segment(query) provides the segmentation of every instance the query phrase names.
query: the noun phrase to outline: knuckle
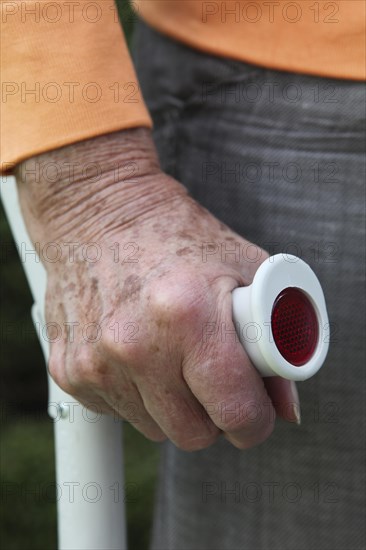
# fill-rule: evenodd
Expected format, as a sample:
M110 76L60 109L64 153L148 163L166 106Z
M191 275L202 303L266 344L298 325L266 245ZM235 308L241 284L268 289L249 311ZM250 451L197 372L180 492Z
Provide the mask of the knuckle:
M240 436L241 437L230 434L228 437L229 441L237 448L243 450L256 446L262 443L268 439L272 433L274 428L274 423L268 423L254 433L247 433Z
M167 440L167 436L159 430L158 429L154 429L142 427L141 428L140 426L139 431L144 434L145 437L154 442L159 443L163 442Z
M128 339L131 337L122 338L117 338L111 333L105 331L105 335L103 334L100 347L102 354L117 361L121 364L126 365L132 365L139 362L141 359L141 345L134 339ZM128 326L128 331L131 324L127 323L122 327ZM135 327L132 327L135 333L137 332Z
M191 452L205 449L209 447L214 444L217 439L219 435L219 431L217 433L206 436L188 437L180 437L172 442L180 449L184 451Z
M232 442L234 446L240 449L245 449L253 447L260 444L270 437L274 429L275 422L273 418L267 417L260 421L243 424L240 427L236 426L235 429L231 429L225 430L228 439Z
M94 353L85 346L82 346L77 352L70 365L70 378L74 387L99 387L103 385L103 379L105 371L100 363L100 360L95 357Z
M59 360L55 357L51 356L49 360L48 366L48 370L51 377L55 382L58 386L62 385L60 383L62 379L62 372L63 366Z
M264 425L262 429L259 433L258 435L259 439L259 442L261 442L265 440L272 434L274 430L275 424L274 420L272 421L267 421Z
M190 282L189 274L183 282L180 275L178 275L174 281L161 281L152 288L150 303L153 313L160 322L165 323L184 322L191 319L202 310L202 297L197 289L197 280Z
M155 443L162 443L167 440L167 436L163 435L157 435L154 434L150 435L145 436L150 440Z
M72 388L66 375L66 371L64 361L60 358L54 355L56 354L51 354L48 365L48 371L51 377L56 384L58 386L64 391L69 394L73 393L72 392Z
M220 427L223 431L234 434L237 432L247 432L248 435L262 432L264 430L271 425L273 429L274 422L274 418L271 418L269 407L264 407L254 401L248 401L250 402L242 403L238 402L222 409L221 412L219 421Z

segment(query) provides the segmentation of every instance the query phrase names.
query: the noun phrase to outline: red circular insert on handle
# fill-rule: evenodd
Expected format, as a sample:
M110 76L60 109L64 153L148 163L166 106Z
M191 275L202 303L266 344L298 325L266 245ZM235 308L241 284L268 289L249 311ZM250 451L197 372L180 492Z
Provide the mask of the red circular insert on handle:
M318 320L314 307L304 292L297 288L293 287L287 287L276 298L272 309L271 322L272 331L275 343L282 356L290 363L295 366L301 366L307 363L313 355L317 345L319 334Z

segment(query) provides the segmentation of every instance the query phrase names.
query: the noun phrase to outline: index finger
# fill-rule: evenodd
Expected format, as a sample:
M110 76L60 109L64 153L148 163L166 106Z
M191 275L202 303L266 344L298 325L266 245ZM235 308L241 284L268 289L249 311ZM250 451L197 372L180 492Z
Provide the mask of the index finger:
M231 309L231 294L226 294L218 305L217 321L210 322L210 333L202 331L202 339L197 342L184 361L182 372L188 386L197 399L202 405L216 426L225 433L227 439L240 449L248 448L258 444L265 440L273 431L276 413L263 381L260 375L252 364L240 343L232 320Z

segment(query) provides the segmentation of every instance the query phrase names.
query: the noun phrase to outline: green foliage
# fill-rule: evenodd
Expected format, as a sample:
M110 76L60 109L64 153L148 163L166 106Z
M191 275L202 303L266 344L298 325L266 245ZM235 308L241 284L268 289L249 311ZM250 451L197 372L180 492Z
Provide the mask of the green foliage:
M125 480L127 484L133 484L134 488L131 493L131 498L127 498L127 502L128 546L131 550L142 550L148 548L149 542L153 510L157 469L159 453L159 445L147 440L132 427L125 423L124 432L125 466Z
M54 470L54 461L52 435L53 425L46 420L38 421L24 416L22 421L15 422L2 428L1 456L1 505L0 509L1 519L1 546L7 550L51 550L57 548L56 513L53 485L55 481Z
M1 521L0 544L5 550L51 550L57 548L57 527L55 497L55 480L53 438L53 425L44 412L41 419L35 419L27 414L9 423L3 422L7 417L3 411L2 439L0 452L1 482L0 517ZM126 423L124 429L126 502L128 527L129 548L143 550L148 548L151 524L158 454L158 446L148 441Z
M7 410L36 411L46 407L47 380L43 357L36 333L34 329L30 314L32 299L19 257L8 225L2 207L1 208L0 236L1 240L1 267L0 272L1 280L0 293L1 301L0 318L1 340L0 398L1 402L6 404Z

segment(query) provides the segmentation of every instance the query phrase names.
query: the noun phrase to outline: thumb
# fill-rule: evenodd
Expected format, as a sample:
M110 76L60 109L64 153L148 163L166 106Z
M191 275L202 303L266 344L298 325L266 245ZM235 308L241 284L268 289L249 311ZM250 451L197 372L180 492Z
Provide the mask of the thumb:
M290 422L294 422L299 425L301 424L300 403L299 396L295 382L278 377L268 377L263 379L266 389L272 401L277 414L285 420Z

